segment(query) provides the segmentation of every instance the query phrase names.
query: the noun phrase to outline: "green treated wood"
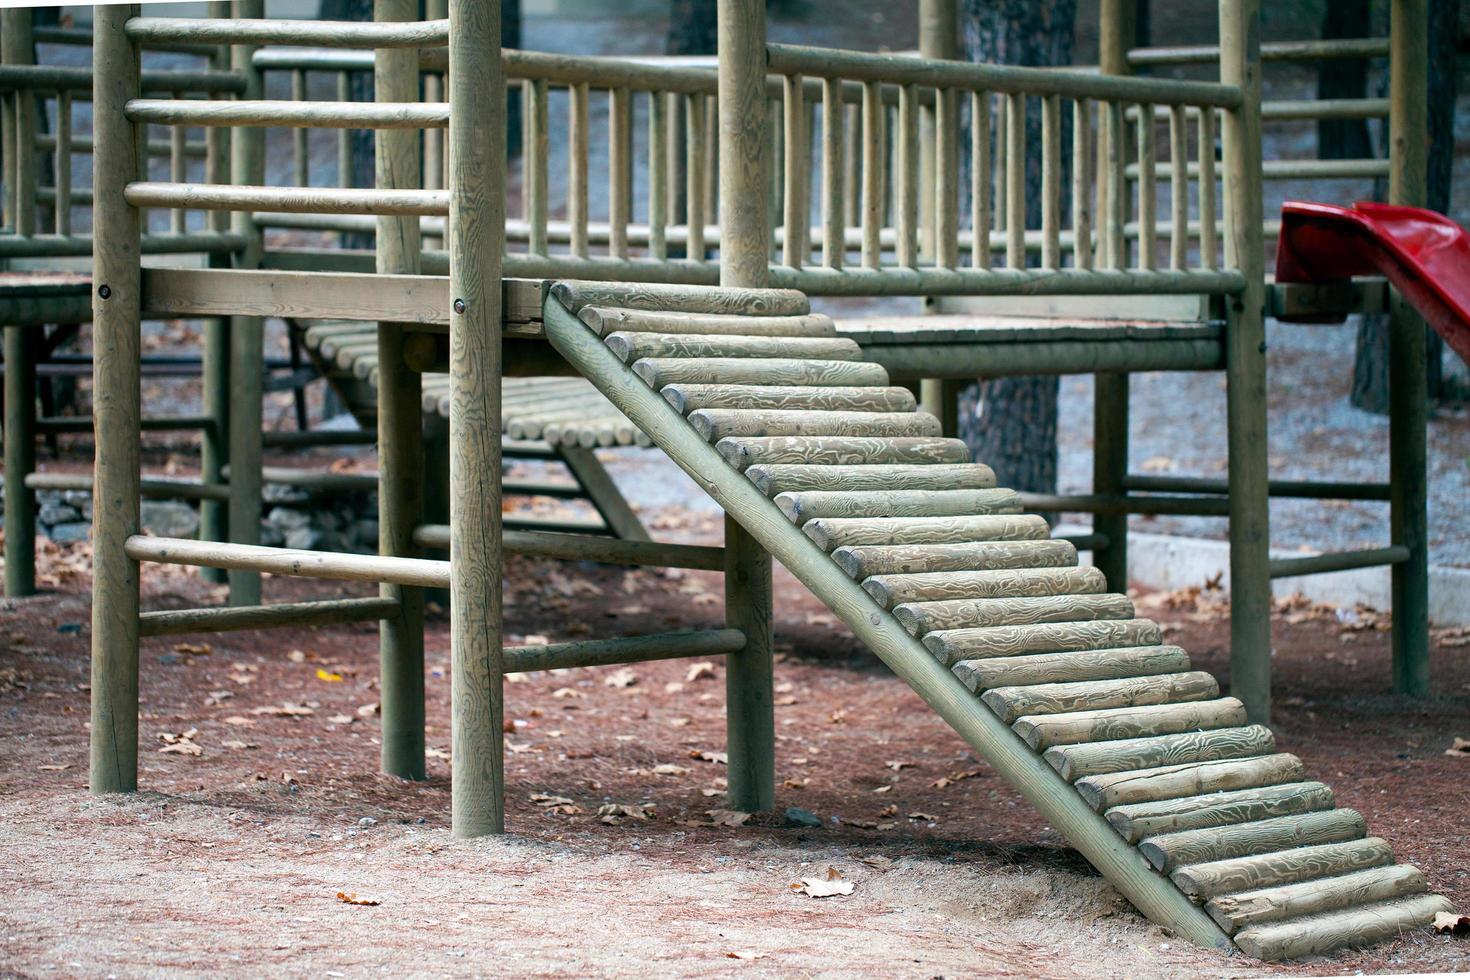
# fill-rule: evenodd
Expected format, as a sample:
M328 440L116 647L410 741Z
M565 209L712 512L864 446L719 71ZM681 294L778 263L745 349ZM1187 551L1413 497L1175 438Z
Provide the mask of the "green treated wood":
M1335 809L1274 817L1200 830L1184 830L1146 838L1140 845L1140 851L1156 867L1167 872L1180 866L1256 854L1266 854L1303 846L1327 844L1359 839L1366 835L1366 823L1361 814L1352 809Z
M1013 726L1032 747L1041 750L1054 746L1073 747L1083 743L1093 746L1113 740L1171 736L1183 732L1222 730L1244 723L1244 710L1235 698L1221 698L1216 700L1173 704L1136 706L1022 717Z
M1362 907L1242 930L1235 938L1243 952L1262 960L1277 961L1379 942L1407 932L1427 929L1438 914L1453 911L1453 905L1446 897L1435 895L1420 895L1376 903Z
M410 370L404 359L405 323L379 322L373 346L378 358L377 386L379 555L412 558L420 557L412 536L415 528L424 522L425 457L423 444L420 375ZM381 692L381 762L384 773L417 781L425 778L424 597L422 590L387 583L381 587L382 598L395 602L396 614L380 621L379 662ZM375 187L382 189L415 188L422 186L417 131L382 129L375 132ZM422 245L418 218L383 216L376 219L376 271L381 274L420 274ZM374 95L381 102L409 102L417 99L419 88L418 51L396 48L375 53ZM410 22L418 16L418 0L374 0L374 18L377 23Z
M970 542L915 545L868 545L839 547L830 554L833 561L852 577L859 580L879 574L966 571L997 569L1072 566L1076 564L1076 548L1064 541L1050 540Z
M912 412L916 406L912 394L905 388L836 387L812 388L801 386L691 384L677 384L664 387L661 394L683 415L700 409L787 410L866 412Z
M1123 481L1127 478L1131 420L1129 407L1130 381L1127 373L1094 374L1093 494L1118 495L1124 493ZM1115 591L1127 591L1127 548L1129 515L1125 513L1097 514L1093 516L1093 530L1107 537L1108 546L1093 550L1092 563L1106 576L1109 588Z
M232 316L229 329L230 361L229 463L232 473L228 511L229 540L236 543L259 544L262 512L261 471L262 461L264 322L260 316ZM265 182L265 131L258 128L232 129L230 143L230 182L236 185L259 185ZM231 230L245 237L246 248L234 257L236 269L258 267L262 248L261 232L248 211L231 214ZM231 69L242 74L246 83L243 99L261 99L264 80L251 61L256 46L247 44L231 48ZM257 572L239 569L229 572L229 600L232 605L253 606L261 604L261 579ZM244 0L233 7L236 20L263 18L264 0Z
M958 604L970 599L1004 596L1086 594L1106 591L1106 584L1095 568L1073 568L1031 569L880 575L867 578L863 583L864 589L879 603L891 609L901 604L910 604L927 611L949 603ZM777 504L782 506L782 497L777 497Z
M1099 620L1128 620L1135 614L1132 602L1125 596L1113 594L1092 595L1016 596L980 598L942 604L946 609L923 608L934 604L904 604L894 608L893 614L915 635L955 628L962 623L968 628L979 628Z
M1175 646L1155 645L1001 657L960 661L954 665L955 674L973 691L979 693L992 688L1020 685L1037 685L1068 682L1092 682L1187 670L1192 665L1185 651Z
M782 493L812 490L823 491L863 492L895 489L918 490L992 489L996 482L993 470L982 464L944 464L826 465L798 464L759 464L746 469L746 475L762 492L772 496Z
M931 437L787 436L759 437L725 437L716 444L717 451L729 462L741 470L761 464L812 463L840 465L954 463L968 461L969 449L961 440Z
M396 601L383 598L353 598L277 604L263 606L210 608L148 612L141 615L141 633L145 636L172 635L290 627L315 627L378 620L397 614Z
M1163 834L1203 830L1274 817L1292 815L1333 808L1335 796L1327 786L1317 782L1300 782L1122 805L1109 809L1106 814L1110 823L1130 842Z
M745 637L737 629L721 629L590 640L505 648L506 673L553 670L695 657L718 656L738 653L745 646Z
M806 359L701 357L697 358L643 358L633 363L633 370L653 388L660 389L671 384L687 383L708 384L753 384L839 386L888 385L888 373L878 365L859 361Z
M836 329L832 319L824 314L809 314L792 316L761 316L626 309L612 307L586 306L579 313L579 317L602 336L617 331L648 331L653 333L796 337L836 337Z
M1219 697L1219 685L1209 673L1197 671L1166 675L1148 674L1141 676L1099 681L1051 683L986 690L982 698L1002 719L1010 723L1023 716L1203 700Z
M943 491L901 490L854 492L821 490L782 493L775 496L775 503L798 524L816 518L903 518L1020 513L1020 496L1009 489Z
M585 495L614 534L623 541L650 541L647 531L592 449L562 445L558 451L563 461L576 479Z
M1361 871L1326 879L1260 889L1216 898L1207 903L1206 910L1224 929L1232 933L1242 928L1426 892L1429 886L1422 872L1410 865L1395 865Z
M979 542L1003 540L1043 540L1049 536L1049 526L1038 515L1022 515L1014 512L978 516L878 518L819 518L803 523L803 532L825 551L845 546L888 545L907 545L935 543Z
M749 409L699 409L688 414L689 423L709 441L716 442L727 437L817 436L860 437L938 437L939 427L937 419L926 414L907 412L901 413Z
M672 334L616 331L605 336L605 341L611 349L629 363L644 357L659 358L745 357L766 358L814 359L857 361L862 359L862 353L856 342L848 338L830 337L763 337L759 336Z
M500 429L502 296L500 285L504 221L505 102L485 95L503 91L499 0L450 0L449 76L450 126L450 337L451 411L450 416L452 833L462 838L504 831L502 546Z
M1046 750L1044 757L1064 778L1073 781L1087 776L1174 764L1241 758L1272 752L1275 738L1264 726L1247 726L1114 740L1106 742L1056 746Z
M747 639L743 649L727 657L726 672L728 777L728 806L749 813L771 809L775 803L775 748L772 641L773 586L771 556L732 516L726 515L725 598L727 627L741 631Z
M33 595L35 591L36 500L34 491L26 487L25 478L36 469L36 329L8 325L4 330L4 459L5 469L4 526L5 594L8 599ZM16 98L27 99L29 95L21 94Z
M124 118L123 105L138 94L139 54L122 32L126 20L140 13L138 5L109 5L95 9L93 123L96 143L109 149L94 160L93 183L94 378L95 460L89 784L92 793L131 792L137 789L139 590L139 566L126 554L126 540L139 531L141 290L138 260L140 224L138 212L123 202L123 189L137 175L137 129Z
M1286 851L1228 859L1181 867L1171 874L1172 879L1187 896L1202 901L1221 895L1346 873L1389 864L1393 861L1392 849L1381 838L1371 838L1299 848Z
M900 625L806 539L762 492L725 464L719 454L700 438L676 411L616 359L584 325L549 301L544 314L551 343L582 373L596 379L602 390L753 536L818 596L952 727L1038 807L1043 818L1075 844L1142 912L1193 942L1223 948L1229 943L1218 927L1159 876L1147 869L1098 814L1091 812L1071 788L920 645Z
M1301 781L1305 770L1298 758L1290 754L1278 753L1243 759L1178 764L1136 771L1123 771L1086 777L1076 783L1077 790L1095 809L1104 810L1116 806Z
M230 317L217 316L205 319L202 329L202 362L201 375L203 412L214 423L202 431L200 454L201 481L210 484L223 483L223 471L229 464L230 418L231 395L230 386ZM205 175L208 183L228 183L230 178L230 130L222 127L211 127L205 131L206 146ZM206 500L200 503L200 539L212 541L228 540L228 499L224 501ZM231 218L226 212L208 212L205 221L211 233L222 234L229 231ZM219 47L211 58L211 67L228 68L231 56L229 47ZM230 5L222 0L210 0L209 16L219 18L230 17ZM228 574L218 569L200 569L201 579L216 584L226 583ZM216 252L207 256L210 268L229 268L232 256Z

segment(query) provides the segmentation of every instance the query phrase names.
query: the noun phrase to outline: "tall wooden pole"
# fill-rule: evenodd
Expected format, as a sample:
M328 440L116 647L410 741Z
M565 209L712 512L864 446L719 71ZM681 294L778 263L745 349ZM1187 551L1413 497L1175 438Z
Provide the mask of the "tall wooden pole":
M230 320L224 316L205 319L202 330L202 399L204 413L213 423L201 436L201 481L207 484L225 483L222 474L229 462L230 376ZM230 151L230 128L210 126L206 131L206 182L220 184L229 183ZM205 500L200 503L200 540L228 541L228 507L225 501ZM224 232L229 230L231 215L223 211L210 211L205 218L210 231ZM231 52L229 45L220 45L211 57L210 68L229 70ZM208 11L210 17L229 18L232 5L226 0L209 0ZM225 583L229 575L221 569L201 568L200 575L206 582ZM214 253L207 258L211 267L228 267L232 260L227 254Z
M1094 494L1120 495L1128 472L1130 444L1130 376L1125 372L1094 374L1094 422L1093 489ZM1099 62L1103 74L1124 75L1129 73L1127 51L1133 40L1137 6L1136 0L1102 0L1100 13ZM1093 530L1104 536L1108 544L1093 550L1093 563L1105 575L1110 591L1127 592L1129 514L1094 515ZM1102 123L1106 126L1121 118L1121 114L1111 115L1105 112ZM1114 258L1116 268L1126 265L1126 258L1120 255ZM1122 132L1111 135L1121 147ZM1123 187L1113 189L1121 195Z
M231 408L229 414L229 459L230 463L229 536L234 543L258 544L260 539L263 400L263 319L258 317L232 317L230 331ZM238 185L263 185L265 181L265 130L258 128L237 128L231 132L231 182ZM237 268L258 267L262 249L260 230L249 211L239 211L231 215L232 230L246 236L246 247L236 258ZM262 76L253 64L254 45L235 45L231 53L232 69L247 79L243 99L262 99ZM228 573L230 602L235 605L255 605L261 602L261 579L259 573L233 569ZM238 0L234 8L236 18L257 19L264 16L264 0Z
M919 214L921 255L932 259L938 252L938 224L936 114L941 108L937 100L935 105L922 107L920 115L920 167ZM958 0L921 0L919 7L919 42L921 55L926 58L951 60L959 57L958 28ZM945 436L956 436L958 426L958 398L965 383L946 379L923 379L920 383L920 399L923 409L940 418Z
M500 47L500 0L451 0L449 53L450 149L450 379L451 586L452 832L461 838L504 831L503 739L503 663L500 411L501 387L501 273L504 232L505 106Z
M721 224L721 282L722 286L762 287L768 285L770 229L767 174L769 145L765 96L766 33L764 0L718 0L719 211ZM732 809L752 812L772 809L775 799L772 608L772 564L770 554L731 517L725 516L725 591L727 624L746 633L746 647L726 658L727 696L728 803Z
M378 323L378 426L380 555L418 557L412 534L423 517L425 471L422 438L421 377L407 367L404 356L405 325L394 323ZM398 614L380 622L380 667L382 734L381 759L384 772L412 780L425 778L423 591L416 588L386 584L381 587L382 597L399 600ZM421 188L418 131L406 129L375 130L375 185L380 189ZM419 217L379 216L376 231L376 271L381 274L419 274L422 247ZM411 103L418 101L419 80L418 51L407 48L379 50L375 59L375 99L380 102ZM376 21L410 21L418 18L418 0L375 0L374 15Z
M1267 442L1261 120L1260 0L1219 0L1220 82L1241 87L1245 96L1240 107L1224 112L1223 155L1226 263L1244 274L1244 292L1228 298L1226 355L1231 563L1231 693L1245 704L1250 722L1266 724L1270 716L1270 638L1269 515Z
M134 791L137 785L139 594L139 567L125 552L125 540L139 531L140 433L140 317L139 212L124 201L124 187L136 178L139 159L138 128L124 117L124 105L139 94L139 51L124 35L124 22L140 13L138 5L108 5L95 8L93 123L95 144L102 149L94 158L93 256L94 420L95 431L90 762L88 782L93 793Z
M1391 521L1392 544L1409 548L1409 557L1392 568L1393 619L1391 640L1393 688L1397 692L1421 696L1429 693L1426 429L1427 421L1426 324L1396 291L1392 294L1389 329ZM1392 0L1391 13L1390 60L1390 203L1422 207L1427 204L1428 83L1428 0Z

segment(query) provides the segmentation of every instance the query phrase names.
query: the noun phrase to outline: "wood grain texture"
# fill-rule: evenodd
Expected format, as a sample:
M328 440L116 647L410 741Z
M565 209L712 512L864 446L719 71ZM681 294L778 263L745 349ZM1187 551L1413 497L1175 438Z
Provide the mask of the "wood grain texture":
M663 310L645 310L589 305L580 309L579 318L601 336L616 332L647 332L667 334L735 335L797 338L802 337L820 338L837 336L834 321L826 314L810 314L787 316L674 312Z
M1192 666L1188 656L1179 646L1154 646L962 660L952 666L955 673L973 692L980 693L991 688L1033 684L1094 681L1179 672Z
M1010 686L987 690L981 699L1008 724L1025 715L1047 715L1079 711L1161 704L1210 699L1218 696L1219 686L1212 676L1201 671L1161 675L1155 674L1099 681L1047 683L1027 686Z
M868 465L766 464L751 466L745 474L762 492L772 496L785 492L816 490L820 491L937 490L982 489L995 487L995 473L982 463L938 465Z
M1095 808L1101 810L1127 804L1141 803L1301 781L1306 773L1300 759L1291 754L1279 753L1234 760L1179 764L1089 776L1076 782L1077 791Z
M1088 743L1090 748L1103 749L1109 741L1154 737L1165 737L1179 733L1230 729L1244 724L1244 709L1236 699L1225 697L1216 700L1077 711L1058 714L1020 717L1012 726L1034 749L1042 750L1054 746L1065 747Z
M1020 513L1020 498L1014 491L1003 489L941 491L909 490L784 492L774 497L776 504L797 524L817 518L837 518L841 519L886 517L897 518Z
M914 636L949 629L978 628L1102 620L1128 620L1134 613L1132 602L1125 596L1100 594L992 597L969 599L954 603L899 605L892 612ZM940 609L929 608L936 605L944 607Z
M968 461L969 449L961 440L929 437L898 437L888 438L825 436L795 436L791 437L726 437L717 443L716 448L731 465L742 471L752 465L792 463L816 463L825 465L954 463Z
M1239 929L1427 892L1429 887L1424 875L1414 866L1402 864L1360 871L1334 877L1216 897L1206 904L1206 910L1227 932L1234 933Z
M1069 542L1034 540L886 546L842 546L831 552L832 559L853 578L861 580L879 574L961 571L1076 566L1076 549Z
M701 409L728 409L782 411L799 410L891 413L896 412L913 412L917 406L914 396L908 389L900 387L833 387L815 388L793 385L674 384L663 388L662 394L680 413L685 414Z
M1360 813L1349 808L1287 815L1203 829L1178 831L1147 838L1139 845L1140 851L1158 869L1168 872L1180 866L1283 851L1305 846L1328 844L1360 839L1366 835L1366 822Z
M721 334L715 335L615 331L603 337L608 346L628 363L645 357L666 358L773 358L856 361L862 359L862 352L854 340L838 337L805 337L759 336Z
M708 357L693 359L669 358L643 358L632 365L634 371L651 387L658 389L678 383L796 385L819 386L885 386L890 382L886 370L879 365L863 362L851 361Z
M1246 954L1268 962L1301 957L1343 948L1369 945L1410 931L1427 929L1438 913L1451 911L1453 907L1448 899L1435 895L1420 895L1375 903L1367 906L1245 929L1236 935L1236 942Z
M894 413L807 410L723 409L699 409L688 414L689 423L709 441L716 442L728 437L811 436L827 436L881 438L908 437L937 437L941 434L938 420L922 412Z
M722 286L718 288L652 283L602 282L560 280L551 285L550 294L569 310L577 314L586 306L618 308L664 313L690 313L772 317L803 316L810 313L810 305L805 294L797 290Z
M1259 725L1123 739L1106 742L1055 746L1046 750L1043 757L1065 778L1072 781L1088 776L1175 764L1241 758L1269 753L1274 750L1275 742L1270 730Z
M887 546L1047 539L1050 530L1044 519L1036 515L1004 514L945 517L865 518L816 518L805 523L801 529L826 552L842 546Z
M1332 808L1334 801L1332 791L1322 783L1300 782L1116 806L1105 814L1110 823L1130 842L1157 835L1210 828Z
M1030 653L1053 653L1137 646L1161 642L1158 626L1147 620L1123 619L979 628L963 628L933 631L924 637L925 646L943 661L951 664L964 659L1017 656Z
M1299 848L1292 850L1216 861L1182 867L1172 872L1171 878L1190 899L1201 902L1222 895L1337 875L1392 863L1392 850L1383 839L1371 838Z

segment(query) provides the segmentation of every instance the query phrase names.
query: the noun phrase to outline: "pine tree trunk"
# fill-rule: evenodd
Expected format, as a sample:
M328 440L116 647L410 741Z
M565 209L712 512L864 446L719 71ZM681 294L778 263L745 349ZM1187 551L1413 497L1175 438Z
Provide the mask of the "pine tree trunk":
M1324 119L1318 121L1318 156L1322 159L1365 159L1374 156L1366 119ZM1334 99L1361 99L1366 97L1369 65L1367 59L1330 59L1321 62L1318 71L1317 98L1321 100ZM1364 37L1369 31L1371 0L1334 0L1325 5L1320 34L1324 40Z
M959 435L970 447L975 459L994 468L1002 485L1033 492L1054 493L1057 487L1058 448L1056 435L1059 380L1055 375L982 380L964 390L960 402ZM1070 64L1072 56L1076 0L1036 3L1031 0L961 0L962 43L965 56L973 62L1038 66ZM1040 227L1041 171L1040 153L1027 154L1026 178L1027 226ZM1033 103L1027 109L1027 142L1030 147L1040 146L1040 105ZM1071 181L1064 174L1061 184L1066 199ZM1063 121L1062 133L1070 133L1070 123ZM1071 155L1064 149L1062 155L1065 166ZM1061 208L1065 214L1071 205L1065 199ZM962 145L968 145L968 136L961 136Z
M1459 0L1429 0L1428 131L1430 143L1427 162L1427 208L1444 213L1449 210L1454 158L1454 107L1457 95L1456 65L1458 38ZM1364 315L1357 332L1351 405L1382 416L1389 412L1388 355L1388 324L1386 315ZM1426 349L1427 390L1431 404L1439 398L1443 389L1443 341L1435 331L1428 330ZM1386 181L1375 182L1375 199L1386 198ZM1387 156L1386 131L1382 142Z

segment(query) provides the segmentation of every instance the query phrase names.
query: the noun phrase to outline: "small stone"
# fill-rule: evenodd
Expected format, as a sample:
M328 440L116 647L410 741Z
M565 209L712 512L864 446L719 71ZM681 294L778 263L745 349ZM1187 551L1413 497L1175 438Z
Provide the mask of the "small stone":
M47 504L40 508L37 515L38 520L43 526L48 526L79 521L82 517L81 513L77 508L63 504Z
M369 816L364 816L357 821L357 826L364 828L370 827L376 825L378 821L376 819Z
M173 501L144 501L140 508L140 519L144 528L159 536L178 538L191 538L197 535L200 524L197 510L189 504Z
M268 547L280 547L284 544L285 536L279 529L272 525L263 522L261 527L260 536L260 545Z
M47 535L54 543L82 543L88 540L92 524L88 522L75 522L55 525L47 529Z
M288 531L285 535L284 541L287 548L298 550L314 550L320 547L323 539L322 532L310 527L300 527Z
M283 507L273 507L266 518L266 522L286 532L300 528L308 527L312 522L312 515L302 510Z
M798 807L788 807L784 812L785 821L787 826L814 828L819 828L823 826L823 821L818 817L809 811Z

